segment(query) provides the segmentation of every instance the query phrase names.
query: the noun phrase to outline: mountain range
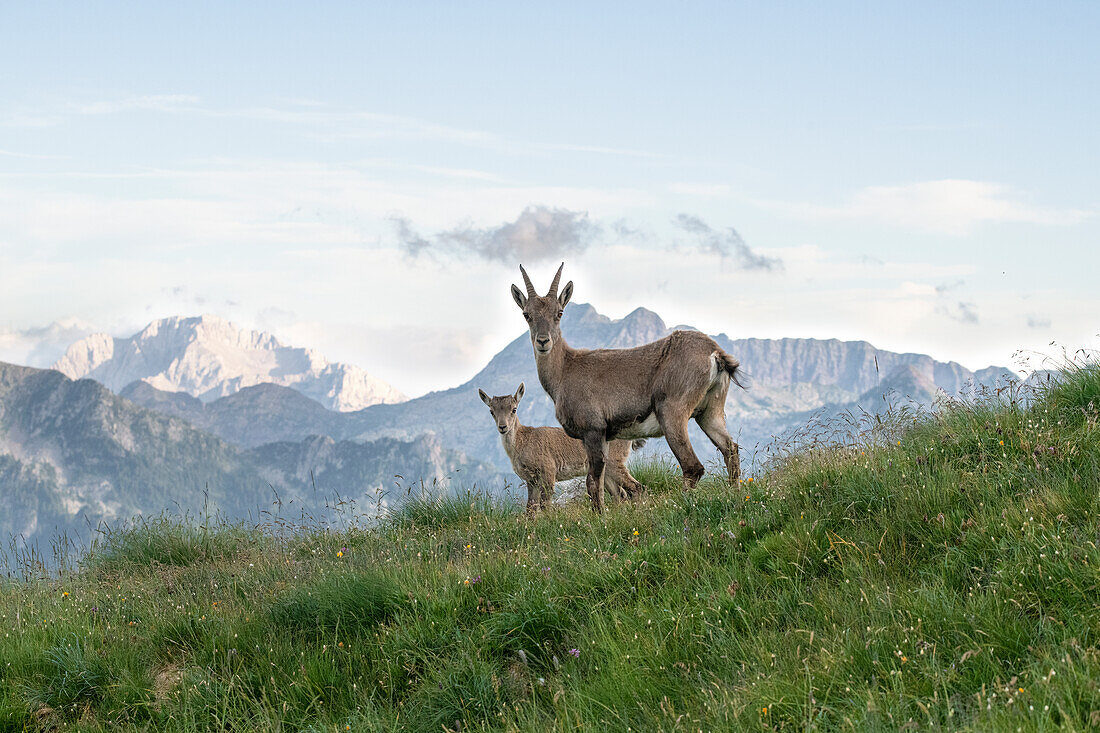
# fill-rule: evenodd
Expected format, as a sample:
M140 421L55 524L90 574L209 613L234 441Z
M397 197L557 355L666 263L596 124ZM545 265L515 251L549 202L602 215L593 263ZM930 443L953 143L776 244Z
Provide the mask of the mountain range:
M380 490L399 484L457 478L459 484L498 487L512 476L497 433L476 391L509 394L522 382L528 386L519 414L526 425L555 425L552 404L539 385L528 334L519 335L466 383L409 400L356 367L329 363L313 351L284 346L271 334L241 330L215 316L158 320L128 339L96 335L75 343L52 371L0 364L0 490L11 509L0 522L0 530L26 536L172 509L195 512L208 502L233 517L255 516L276 497L309 513L321 510L336 495L364 502L377 501ZM992 367L974 373L956 363L878 349L867 342L811 339L736 339L718 333L716 342L741 361L748 390L731 389L727 410L730 431L741 444L748 469L774 438L808 423L813 415L884 408L884 394L927 406L940 394L952 395L1011 376L1009 369ZM658 314L640 307L620 320L606 317L587 304L570 304L561 325L569 344L581 348L637 346L671 332ZM704 462L717 456L697 428L691 438ZM646 452L668 452L663 440L653 440Z
M389 438L406 440L432 433L445 445L508 472L510 465L477 391L479 387L492 394L512 393L522 381L529 387L518 411L522 422L533 425L556 425L552 403L540 387L527 333L515 338L467 383L396 404L375 405L361 410L338 413L324 408L283 387L270 384L258 385L207 403L184 394L164 392L146 383L132 383L120 394L148 408L176 415L235 444L253 446L277 440L299 440L316 433L340 440L362 441ZM1009 369L992 367L974 373L955 362L939 362L924 354L903 354L877 349L867 342L811 339L734 339L720 333L714 337L721 347L741 360L749 390L732 389L726 406L730 429L751 456L752 449L824 409L879 408L886 393L920 404L928 405L940 394L956 395L974 384L990 384L1011 373ZM610 319L586 304L571 304L565 311L561 328L571 346L629 348L660 338L672 331L655 312L640 307L622 319ZM700 455L712 453L710 445L699 431L692 436ZM664 449L663 441L651 441L650 451Z

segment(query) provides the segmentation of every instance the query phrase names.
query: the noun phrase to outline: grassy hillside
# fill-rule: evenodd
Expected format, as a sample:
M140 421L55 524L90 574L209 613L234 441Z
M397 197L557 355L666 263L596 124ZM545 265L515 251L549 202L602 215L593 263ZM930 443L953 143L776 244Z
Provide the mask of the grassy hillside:
M270 730L641 730L898 729L1002 730L1087 729L1100 723L1100 369L1085 367L1029 405L1009 400L947 407L859 444L797 453L750 482L733 488L710 476L694 492L682 494L674 471L655 465L637 471L652 490L647 500L596 516L576 502L530 520L516 508L479 499L414 502L377 530L334 533L233 528L189 529L167 522L116 535L96 550L84 569L56 580L4 585L0 604L0 731L39 727Z

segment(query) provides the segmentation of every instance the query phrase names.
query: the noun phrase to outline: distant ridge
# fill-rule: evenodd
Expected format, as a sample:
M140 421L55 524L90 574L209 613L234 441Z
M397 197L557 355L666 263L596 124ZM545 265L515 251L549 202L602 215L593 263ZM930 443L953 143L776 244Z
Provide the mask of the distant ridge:
M209 402L263 382L289 387L332 410L351 411L377 404L396 403L408 398L393 387L356 366L329 362L314 350L287 346L269 333L241 329L218 316L204 315L195 317L171 317L151 322L140 332L128 338L115 338L103 333L94 334L74 343L52 367L74 379L91 378L118 392L137 380L163 391L186 393L204 402Z
M524 381L528 392L520 406L520 418L529 425L556 425L552 404L539 384L528 334L524 332L493 357L474 378L459 386L396 404L373 405L360 411L336 413L309 402L287 388L270 385L254 386L203 405L197 400L160 392L147 384L129 385L122 394L148 407L176 415L245 448L276 441L299 441L311 435L326 435L336 440L412 439L431 433L441 444L510 472L510 465L476 391L480 387L493 394L511 393ZM956 395L975 383L992 384L1011 370L995 367L973 372L954 362L939 362L924 354L903 354L877 349L868 342L813 339L734 339L721 333L715 337L720 346L743 362L750 389L731 391L726 405L730 431L746 448L746 461L752 448L801 423L820 410L832 411L857 407L875 411L886 404L880 397L889 393L928 405L940 394ZM581 302L565 308L562 329L570 344L579 348L628 348L658 339L671 331L654 311L639 307L620 319L611 319ZM709 458L712 448L700 434L691 434L702 457ZM648 451L665 450L664 441L651 441Z

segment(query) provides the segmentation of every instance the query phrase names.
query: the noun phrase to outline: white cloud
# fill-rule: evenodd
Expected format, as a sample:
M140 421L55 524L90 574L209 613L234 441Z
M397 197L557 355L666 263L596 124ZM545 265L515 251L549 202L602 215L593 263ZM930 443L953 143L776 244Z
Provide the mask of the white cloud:
M146 110L164 112L194 111L200 103L200 98L194 95L178 94L162 94L158 95L138 95L117 99L73 104L72 109L79 114L86 115L92 115L115 114L121 112L133 110Z
M29 153L18 151L4 150L0 149L0 156L37 160L58 160L63 159L63 156Z
M393 181L373 172L353 167L259 161L220 161L216 167L94 174L86 178L134 179L138 186L111 185L109 194L96 192L104 187L89 187L81 175L67 176L73 182L44 191L24 186L18 176L9 177L0 191L0 252L6 243L103 243L161 247L225 245L359 244L393 236L388 222L394 215L407 217L417 226L441 231L460 224L478 228L496 225L532 205L591 212L595 218L612 212L653 205L653 197L639 190L510 185L440 180Z
M891 186L870 186L857 191L846 204L829 205L753 200L759 206L807 219L822 221L872 221L898 227L957 236L966 235L980 225L1002 223L1022 223L1065 226L1079 223L1092 216L1093 212L1076 209L1037 206L1022 200L1018 192L1011 187L996 183L968 180L946 179Z
M146 111L211 118L296 125L302 128L301 134L310 139L331 142L355 140L382 140L431 141L491 150L504 154L550 157L560 153L652 159L671 158L669 154L597 144L547 141L513 140L487 130L475 130L429 120L368 110L344 109L321 103L299 100L284 100L284 106L219 107L205 104L199 96L188 94L152 94L70 103L47 109L0 111L0 125L14 127L49 127L59 125L73 116L112 115L136 111Z
M318 348L327 358L359 365L410 394L454 386L468 378L509 341L523 333L524 325L508 293L509 284L520 282L517 267L475 260L460 263L409 259L398 247L316 246L267 253L237 268L211 267L204 257L172 261L136 250L86 264L71 262L47 267L37 262L3 262L4 306L31 302L52 303L87 320L72 337L95 330L128 336L153 318L212 311L244 326L270 329L289 343ZM1100 297L1074 298L1061 293L1036 291L1032 300L967 285L963 291L946 293L937 285L972 276L967 266L917 262L868 265L812 247L767 249L789 265L782 279L744 273L717 253L672 254L659 248L618 245L593 247L567 260L565 278L576 281L575 301L593 303L600 311L617 318L642 305L657 311L670 324L684 323L735 337L803 337L865 339L884 349L927 352L941 359L956 359L973 368L993 363L1011 366L1011 353L1018 348L1044 349L1051 338L1076 347L1096 332L1093 314L1100 311ZM0 358L24 362L48 329L34 329L36 311L28 305L11 315L17 322L0 333ZM980 327L947 317L938 310L959 302L975 303L981 317ZM1047 329L1025 327L1036 301L1043 302ZM546 284L557 267L555 262L530 269L534 282Z
M725 184L716 184L681 182L669 184L668 189L670 193L701 198L727 198L733 196L734 190L732 186Z
M40 327L14 328L0 328L0 360L40 368L49 366L62 356L70 344L96 331L91 325L74 318L68 318Z

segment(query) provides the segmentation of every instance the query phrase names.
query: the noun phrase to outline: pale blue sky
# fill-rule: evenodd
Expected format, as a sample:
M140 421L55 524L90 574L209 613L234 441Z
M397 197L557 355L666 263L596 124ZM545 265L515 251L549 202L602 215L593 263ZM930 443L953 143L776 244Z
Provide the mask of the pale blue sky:
M365 367L410 393L457 384L524 327L506 292L517 276L514 258L461 249L463 241L493 241L494 232L532 206L573 214L588 225L562 250L551 247L533 267L544 283L561 255L578 287L576 297L615 317L644 304L667 318L734 335L863 338L885 348L923 351L975 367L1009 363L1016 348L1095 346L1100 319L1095 273L1100 267L1100 176L1096 151L1100 142L1100 5L1093 3L564 4L268 3L3 4L0 13L0 358L42 364L67 340L89 329L127 334L155 316L211 311ZM782 268L755 268L674 222L684 213L719 231L735 227L754 256L780 260ZM403 247L395 219L430 245L415 259Z

